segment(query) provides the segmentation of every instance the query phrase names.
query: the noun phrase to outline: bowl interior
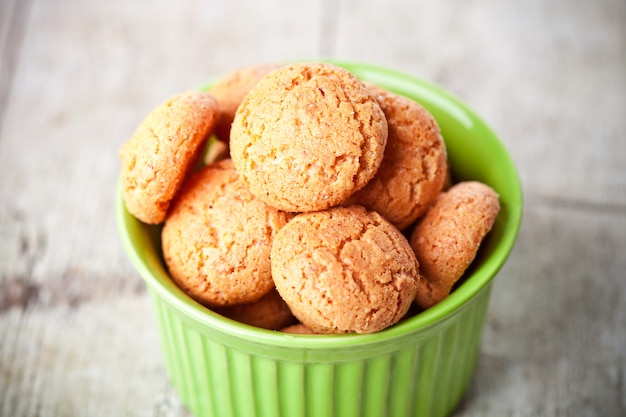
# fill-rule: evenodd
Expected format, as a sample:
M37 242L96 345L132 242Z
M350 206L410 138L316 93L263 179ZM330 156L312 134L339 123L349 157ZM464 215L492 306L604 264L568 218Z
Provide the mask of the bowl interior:
M462 282L447 299L433 307L380 332L366 335L296 335L261 329L233 321L213 312L190 298L171 280L163 263L160 246L160 226L146 225L134 218L125 208L119 188L116 193L116 214L119 232L126 251L135 268L155 295L166 301L188 318L191 323L216 334L223 334L244 339L255 343L278 347L318 349L349 347L366 344L375 344L389 339L428 331L448 317L457 313L464 304L489 284L506 260L514 245L521 222L522 204L521 186L514 164L502 143L487 125L463 103L440 87L397 71L366 64L335 61L330 62L344 67L363 80L374 83L419 102L431 112L439 124L446 144L454 181L473 180L484 182L496 190L500 197L501 209L492 230L483 243L477 257Z

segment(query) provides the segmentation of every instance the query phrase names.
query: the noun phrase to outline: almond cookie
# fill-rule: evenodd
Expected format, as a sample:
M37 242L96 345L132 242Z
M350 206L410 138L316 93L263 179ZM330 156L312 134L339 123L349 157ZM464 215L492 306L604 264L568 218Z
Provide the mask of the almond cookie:
M221 78L208 90L218 101L220 108L220 115L214 133L219 139L227 143L229 141L231 125L238 107L248 93L260 79L271 71L279 67L279 64L259 64L240 68L235 70Z
M281 328L281 332L295 334L315 334L314 332L303 324L301 323L298 323L287 326L282 329Z
M215 125L219 112L218 103L209 93L194 91L176 95L154 109L139 126L130 140L120 148L122 194L127 210L144 223L157 224L163 222L170 204L176 193L200 156L202 147Z
M273 289L269 256L274 235L288 220L292 215L274 209L253 196L238 175L230 159L226 159L203 168L189 179L173 202L162 231L163 255L170 274L176 283L194 299L210 307L223 306L257 301Z
M363 187L374 176L382 161L387 138L387 123L379 104L363 83L346 70L329 64L319 63L302 63L280 67L262 78L250 92L238 108L231 130L230 144L231 156L238 170L255 195L270 205L286 211L301 212L322 210L339 204Z
M500 207L498 196L492 188L479 182L469 181L455 184L446 192L441 194L414 230L410 238L410 242L420 264L421 283L417 293L416 303L423 308L431 307L447 297L452 288L475 258L482 240L491 229L499 211Z
M277 233L272 246L271 257L272 274L278 291L299 321L316 333L369 333L381 330L394 324L404 316L414 300L419 280L418 265L415 255L405 237L390 223L376 212L367 211L361 206L336 207L322 211L298 214Z
M286 303L274 288L267 294L257 301L252 303L240 304L227 307L216 308L213 310L220 314L232 319L249 325L272 330L278 330L297 322Z
M446 148L437 123L432 115L423 107L414 101L372 85L368 86L377 99L386 117L388 125L388 138L383 160L379 169L373 179L362 189L347 200L346 205L361 205L382 215L398 228L402 230L410 225L425 212L441 191L446 177L447 165Z

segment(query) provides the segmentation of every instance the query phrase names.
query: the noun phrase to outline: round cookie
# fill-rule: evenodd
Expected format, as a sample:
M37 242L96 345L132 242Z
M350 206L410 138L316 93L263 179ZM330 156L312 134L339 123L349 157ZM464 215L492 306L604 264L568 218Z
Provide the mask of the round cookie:
M347 200L346 205L361 205L382 215L398 228L402 230L410 225L425 212L441 191L446 177L447 167L447 158L446 149L439 127L434 118L424 107L410 99L387 91L377 86L369 85L370 89L377 99L386 117L388 125L388 138L383 160L374 178L362 189Z
M203 304L212 307L254 302L274 289L269 260L272 241L276 233L292 215L274 209L253 196L239 177L230 158L204 167L189 179L173 202L162 231L162 245L164 258L170 274L176 283L193 298Z
M376 212L367 211L361 206L343 207L339 206L323 211L298 214L277 233L272 246L271 257L272 274L278 291L299 321L316 333L369 333L381 330L394 324L404 316L414 300L419 280L417 260L406 239L395 227Z
M230 141L231 156L238 170L254 194L270 205L286 211L299 212L322 210L339 204L363 187L374 176L382 161L387 138L387 123L379 104L362 82L344 69L326 63L301 63L278 68L261 79L249 93L239 107L232 125Z
M232 319L249 325L272 330L279 330L287 326L294 325L297 321L275 288L256 302L216 308L213 310L220 314Z
M482 183L474 181L456 183L447 191L439 196L433 205L427 212L411 235L410 242L420 264L421 283L417 293L416 303L423 308L431 307L447 297L454 285L473 261L483 239L492 227L500 208L498 196L492 188Z
M214 133L220 140L228 143L230 135L231 125L238 107L248 93L261 78L273 70L280 66L277 64L258 64L239 68L227 74L216 82L208 91L218 100L220 108L220 115Z
M219 110L217 101L207 92L191 91L174 96L154 109L150 113L139 126L130 140L121 147L119 154L121 161L121 190L126 207L130 213L145 223L156 224L163 222L171 201L200 156L203 144L211 132L218 118Z
M298 323L287 326L282 329L281 328L281 332L295 334L315 334L314 332L303 324L301 323Z

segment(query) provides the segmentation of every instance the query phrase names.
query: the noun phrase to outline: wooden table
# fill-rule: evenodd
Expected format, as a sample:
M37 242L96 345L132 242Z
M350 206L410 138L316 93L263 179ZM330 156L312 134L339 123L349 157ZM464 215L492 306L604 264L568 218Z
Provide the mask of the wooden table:
M438 1L250 1L0 0L0 413L1 417L52 416L188 416L166 378L153 316L144 285L125 255L117 235L112 204L119 167L117 151L148 111L169 95L198 86L206 80L246 64L303 58L332 57L384 65L439 83L471 105L501 137L518 165L525 191L524 221L517 245L494 285L477 372L467 396L453 416L626 416L626 3L622 0Z

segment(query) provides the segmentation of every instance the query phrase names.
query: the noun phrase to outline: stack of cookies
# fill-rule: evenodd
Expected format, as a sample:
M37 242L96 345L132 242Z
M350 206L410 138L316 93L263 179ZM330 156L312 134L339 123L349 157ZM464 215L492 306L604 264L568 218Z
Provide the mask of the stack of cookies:
M222 78L208 91L188 92L175 96L152 111L120 151L122 191L127 210L144 223L162 224L162 245L164 260L172 279L195 300L225 316L254 326L297 333L372 333L394 325L412 310L428 309L447 297L473 260L484 237L492 227L499 210L498 195L487 185L477 182L451 183L444 140L433 116L417 102L362 81L343 68L319 61L285 65L261 65L239 69Z

